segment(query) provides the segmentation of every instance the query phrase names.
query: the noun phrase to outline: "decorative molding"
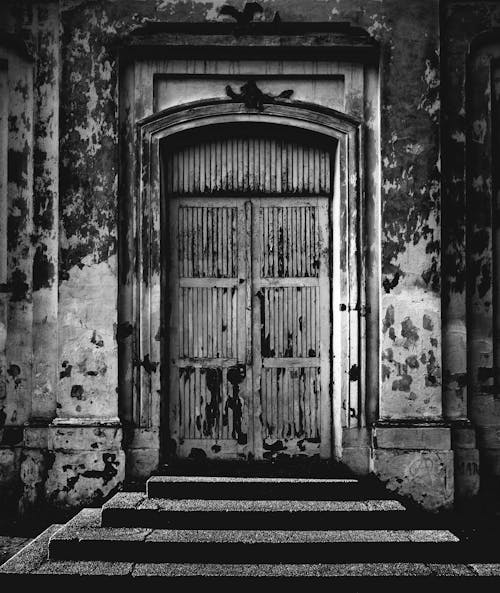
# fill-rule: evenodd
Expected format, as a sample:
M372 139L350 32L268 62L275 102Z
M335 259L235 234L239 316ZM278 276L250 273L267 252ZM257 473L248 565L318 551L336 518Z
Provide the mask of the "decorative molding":
M50 426L55 427L121 427L121 422L118 417L106 417L102 418L92 417L69 417L67 418L56 418L52 421Z
M365 30L345 22L282 22L278 16L273 22L253 21L247 24L244 30L239 29L237 36L234 22L182 22L144 21L136 28L117 38L117 45L122 56L132 60L139 56L157 59L161 57L180 57L184 59L194 57L227 59L228 55L235 56L240 59L249 58L300 60L309 59L342 59L377 64L379 59L379 43ZM332 47L336 51L333 58Z
M275 103L277 99L290 99L294 91L290 89L282 91L279 95L274 96L263 92L259 89L255 81L250 80L240 87L240 93L235 92L230 85L226 85L226 93L229 98L236 102L243 102L246 107L252 109L256 109L260 111L264 110L264 104Z
M219 15L229 16L235 20L239 29L244 29L253 21L255 16L257 13L261 14L265 11L262 6L256 2L246 2L242 11L228 4L222 6L219 11Z

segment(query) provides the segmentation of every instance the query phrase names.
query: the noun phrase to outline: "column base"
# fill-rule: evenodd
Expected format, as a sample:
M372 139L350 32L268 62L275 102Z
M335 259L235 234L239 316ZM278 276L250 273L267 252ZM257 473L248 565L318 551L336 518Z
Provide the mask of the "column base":
M22 487L19 478L19 471L22 454L22 436L20 441L16 443L19 433L18 427L10 427L8 426L3 428L0 434L1 438L0 443L0 503L3 513L7 516L17 513L17 505Z
M126 462L126 472L127 480L140 481L147 479L152 473L158 469L160 458L159 428L136 428L134 427L127 430Z
M455 479L455 504L458 510L473 510L478 503L478 497L480 485L480 459L479 452L476 441L476 431L472 424L467 420L460 420L452 422L452 446L455 457L454 461Z
M122 429L118 418L101 419L85 418L76 418L64 419L60 418L53 421L49 428L48 439L48 464L45 488L46 499L49 505L58 508L89 506L100 504L109 496L120 488L125 478L125 454L122 448Z
M352 473L357 476L364 476L369 474L373 469L373 462L371 442L371 429L366 426L361 428L344 428L342 434L342 463L347 466Z
M442 422L393 422L378 422L373 429L374 459L373 473L391 490L422 508L429 511L451 510L454 502L454 456L451 447L451 431L449 426Z

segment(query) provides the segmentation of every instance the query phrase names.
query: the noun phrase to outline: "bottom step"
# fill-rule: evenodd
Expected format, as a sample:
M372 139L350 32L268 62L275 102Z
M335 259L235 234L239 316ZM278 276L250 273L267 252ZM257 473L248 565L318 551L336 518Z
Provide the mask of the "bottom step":
M240 564L243 558L246 563L265 564L333 564L353 562L459 562L490 559L497 560L497 550L460 542L458 538L447 530L320 530L313 531L292 530L223 530L190 529L184 530L120 527L101 527L100 509L84 509L50 538L49 553L51 560L78 560L185 563L189 564L208 563Z
M396 587L429 584L434 578L439 584L447 577L451 578L456 592L457 577L466 577L463 583L468 587L472 581L497 587L500 582L500 564L421 563L413 562L359 563L275 564L168 563L111 562L107 561L49 561L47 556L49 538L61 529L61 525L53 525L0 567L0 585L11 579L15 582L20 579L28 579L39 584L41 577L52 578L58 583L65 578L88 577L93 581L128 578L133 580L152 579L172 580L187 579L191 584L198 579L211 579L217 581L230 581L242 579L263 579L267 582L280 581L299 581L303 579L318 581L331 581L337 584L342 583L342 591L350 590L351 585L357 592L364 582L373 592L374 576L376 584L394 583Z

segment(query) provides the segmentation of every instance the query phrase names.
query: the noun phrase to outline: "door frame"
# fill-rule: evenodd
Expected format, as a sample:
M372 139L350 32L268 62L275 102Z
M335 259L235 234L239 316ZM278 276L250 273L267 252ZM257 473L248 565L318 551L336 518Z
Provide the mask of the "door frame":
M166 331L163 312L162 289L164 278L162 263L165 246L162 242L162 189L161 144L183 132L206 126L227 123L260 123L308 130L332 140L335 176L331 215L333 249L330 257L340 282L334 284L331 295L332 327L341 329L332 333L332 375L336 379L329 384L332 401L332 459L342 460L342 428L351 425L350 418L355 415L358 426L365 426L366 394L365 316L366 306L365 272L363 263L365 218L363 182L363 123L350 115L313 104L296 101L277 101L265 105L263 111L224 99L214 99L193 102L165 110L136 122L136 174L135 197L136 237L135 270L137 281L133 296L136 324L135 329L134 400L132 406L139 409L140 428L148 429L157 425L159 417L161 426L168 427L162 395L167 389L166 366L162 368L164 335ZM169 456L168 436L162 431L162 456Z

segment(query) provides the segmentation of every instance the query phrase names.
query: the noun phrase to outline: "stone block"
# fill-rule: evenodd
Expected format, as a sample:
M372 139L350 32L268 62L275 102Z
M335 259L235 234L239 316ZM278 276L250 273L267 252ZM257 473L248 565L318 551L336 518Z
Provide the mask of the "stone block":
M454 492L454 483L453 452L449 450L442 450L422 451L394 449L375 449L374 454L374 473L386 486L390 490L410 499L425 509L431 511L449 510L453 506Z
M48 449L48 434L49 430L47 426L39 427L29 426L24 427L24 448L41 449Z
M480 449L481 476L500 476L500 449L488 449Z
M0 508L5 517L9 514L17 512L17 506L20 494L21 487L19 477L19 471L20 455L21 449L18 447L0 447Z
M0 450L0 486L12 483L17 478L19 469L18 464L18 455L16 449L11 447L5 448L1 447Z
M402 449L406 450L413 449L446 450L451 448L451 440L450 429L446 427L433 426L429 427L411 427L390 426L386 427L376 427L375 431L376 447L380 449Z
M128 447L136 449L158 449L158 451L160 447L159 434L159 429L157 428L148 429L140 428L135 428L132 433L130 441L128 443Z
M149 477L151 473L157 469L159 464L159 449L128 449L126 452L126 475L128 479L137 480L145 479Z
M368 475L372 469L372 465L371 448L367 447L344 447L342 451L342 462L356 475Z
M459 448L454 450L454 467L455 501L461 502L473 499L478 494L480 485L479 465L480 465L478 449L463 448Z
M500 425L496 426L477 426L477 435L478 447L481 449L500 449Z
M83 424L79 426L74 426L56 425L50 427L49 438L49 449L54 450L76 450L74 451L120 449L122 440L122 429L118 426L110 426L95 424Z
M20 509L22 513L34 508L38 504L44 502L44 484L47 472L47 464L50 456L46 450L34 449L25 449L21 457L20 472L20 478L23 490L19 505Z
M500 426L500 398L496 398L493 394L484 394L480 393L471 398L470 405L470 420L477 426Z
M472 449L476 448L476 429L472 426L452 425L451 430L452 447L454 450L459 448L466 449Z
M56 507L63 508L101 504L105 498L119 488L125 477L125 455L123 451L115 449L106 451L101 450L87 451L59 451L54 454L53 464L49 469L45 489L48 502Z
M371 447L371 429L364 427L362 428L344 428L342 432L342 444L343 448L350 447Z

